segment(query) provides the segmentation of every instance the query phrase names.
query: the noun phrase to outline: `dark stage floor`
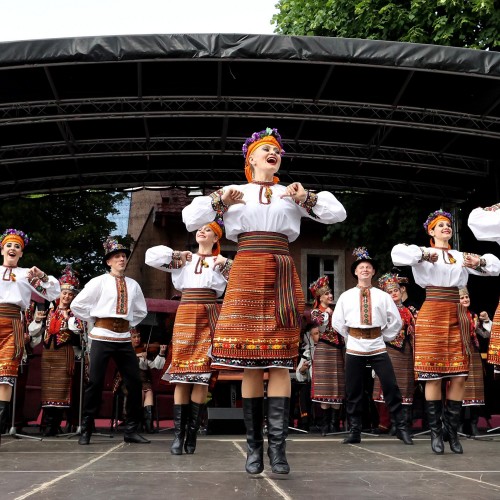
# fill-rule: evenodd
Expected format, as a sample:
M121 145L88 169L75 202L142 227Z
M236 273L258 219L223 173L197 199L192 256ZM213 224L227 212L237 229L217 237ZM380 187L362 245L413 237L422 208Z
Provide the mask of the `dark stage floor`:
M407 446L393 437L364 436L360 445L342 445L340 436L321 437L317 434L290 434L286 451L292 471L288 476L276 476L271 473L267 461L264 474L249 477L244 469L246 443L243 436L214 435L200 436L196 453L192 455L172 456L169 451L171 431L151 435L152 443L148 445L125 444L121 432L112 437L93 436L90 446L78 446L77 438L57 437L40 440L3 436L0 451L0 496L2 500L31 498L40 500L51 499L193 499L224 500L248 498L257 499L407 499L500 499L500 437L477 440L462 438L464 455L454 455L447 446L445 455L437 456L432 453L428 436L415 437L415 446Z

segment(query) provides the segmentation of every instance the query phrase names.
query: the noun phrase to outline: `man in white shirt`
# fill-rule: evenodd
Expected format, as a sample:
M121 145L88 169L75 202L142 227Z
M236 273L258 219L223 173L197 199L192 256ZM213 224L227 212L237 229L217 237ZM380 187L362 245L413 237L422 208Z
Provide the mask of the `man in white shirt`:
M372 280L376 272L376 264L369 255L365 247L359 247L352 252L358 259L351 265L351 272L358 281L357 286L341 294L337 302L332 318L332 327L346 338L346 358L345 362L346 378L346 410L351 434L342 443L352 444L361 442L363 387L363 375L368 362L375 371L381 382L385 401L394 419L397 431L396 436L406 444L413 444L402 411L402 399L391 361L387 353L385 342L393 340L402 328L402 321L397 307L389 294L377 288L372 288Z

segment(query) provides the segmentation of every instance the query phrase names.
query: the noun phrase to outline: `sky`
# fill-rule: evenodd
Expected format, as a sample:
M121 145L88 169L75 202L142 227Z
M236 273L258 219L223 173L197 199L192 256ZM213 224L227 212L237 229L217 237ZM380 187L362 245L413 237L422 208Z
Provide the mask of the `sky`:
M272 16L277 12L276 5L278 0L34 0L0 0L0 41L8 41L106 35L196 33L222 33L273 34Z

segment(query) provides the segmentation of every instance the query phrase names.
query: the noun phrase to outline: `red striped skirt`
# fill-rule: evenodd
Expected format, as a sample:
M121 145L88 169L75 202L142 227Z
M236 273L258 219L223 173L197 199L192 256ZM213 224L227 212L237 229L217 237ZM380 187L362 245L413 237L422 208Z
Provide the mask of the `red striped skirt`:
M229 368L258 368L281 367L294 369L297 361L300 336L301 316L304 309L304 299L300 282L293 261L290 256L287 237L277 233L244 233L239 236L238 251L231 270L224 300L216 328L212 352L213 366Z
M500 301L494 314L488 350L487 362L491 364L498 365L500 364Z
M426 298L418 314L415 327L414 368L418 380L438 379L449 376L466 375L469 369L469 343L470 331L465 308L460 305L458 287L426 287Z
M335 404L342 403L345 399L345 377L344 354L344 349L333 346L325 342L319 341L315 349L312 370L311 398L314 402Z
M22 326L20 311L20 307L10 304L0 304L0 377L17 377L20 362L22 357L24 346L24 336Z
M465 385L465 389L463 399L463 406L478 405L485 405L484 382L484 377L483 364L481 354L477 348L473 348L470 358L469 371Z
M179 382L204 383L208 381L207 377L198 380L196 374L208 373L212 372L209 354L214 330L220 305L216 303L216 295L214 291L209 289L185 289L182 293L181 302L176 313L172 339L172 360L168 370L172 382ZM186 374L194 374L190 379Z
M66 344L56 350L52 348L44 348L41 360L41 401L43 407L70 407L72 383L75 363L74 358L74 351L71 345Z

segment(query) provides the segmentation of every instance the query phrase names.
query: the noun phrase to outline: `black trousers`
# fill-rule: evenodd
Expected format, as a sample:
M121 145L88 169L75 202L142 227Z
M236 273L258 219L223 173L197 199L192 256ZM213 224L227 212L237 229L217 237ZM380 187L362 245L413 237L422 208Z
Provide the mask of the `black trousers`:
M131 342L124 342L102 341L93 340L91 346L89 364L89 381L85 391L83 409L83 415L88 416L95 417L100 407L103 387L107 368L110 358L114 360L118 370L122 376L124 384L128 392L128 396L126 400L127 419L130 421L139 422L142 417L142 385L137 357L133 348Z
M361 416L363 409L362 401L363 401L364 384L363 380L366 366L370 365L380 379L385 401L391 414L399 412L402 408L402 397L396 379L392 363L387 352L371 356L366 356L354 355L347 353L345 359L346 389L346 412L348 416Z

